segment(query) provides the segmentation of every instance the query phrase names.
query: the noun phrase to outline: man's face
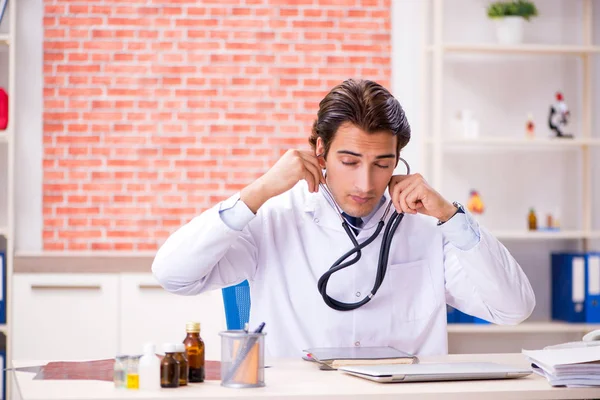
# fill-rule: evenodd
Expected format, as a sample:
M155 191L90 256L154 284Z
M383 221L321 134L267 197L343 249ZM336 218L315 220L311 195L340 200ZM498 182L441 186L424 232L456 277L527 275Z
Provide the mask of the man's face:
M397 138L388 132L367 133L354 125L346 122L337 131L331 144L326 162L327 184L334 198L342 210L351 216L363 217L371 213L378 204L389 183L396 165L396 148ZM316 148L317 154L322 154L325 148L322 141L319 137Z

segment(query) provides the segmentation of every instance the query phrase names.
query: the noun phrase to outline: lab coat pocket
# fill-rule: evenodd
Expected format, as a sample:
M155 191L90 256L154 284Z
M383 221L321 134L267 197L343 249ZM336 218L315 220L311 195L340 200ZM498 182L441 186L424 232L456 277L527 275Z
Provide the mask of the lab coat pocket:
M397 264L388 265L388 284L391 289L393 302L392 306L393 314L393 319L397 321L407 322L421 320L430 317L435 307L435 296L430 268L427 260L419 260L419 261Z

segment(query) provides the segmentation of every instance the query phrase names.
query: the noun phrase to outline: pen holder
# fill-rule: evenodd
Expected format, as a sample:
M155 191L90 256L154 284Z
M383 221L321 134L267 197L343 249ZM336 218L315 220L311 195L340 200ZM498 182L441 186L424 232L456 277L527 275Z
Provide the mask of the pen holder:
M265 386L264 379L264 338L267 333L247 333L242 330L233 330L220 332L221 340L221 385L226 387L237 388L246 388L261 387Z

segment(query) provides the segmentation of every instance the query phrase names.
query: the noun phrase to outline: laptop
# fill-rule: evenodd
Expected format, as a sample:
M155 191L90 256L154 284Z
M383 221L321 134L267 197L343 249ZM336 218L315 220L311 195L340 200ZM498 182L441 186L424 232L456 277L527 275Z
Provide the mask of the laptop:
M338 369L348 374L377 382L391 383L392 382L420 382L443 381L474 380L503 379L519 378L527 376L531 374L532 370L525 368L518 368L510 366L493 363L428 363L404 365L405 364L387 365L343 366Z

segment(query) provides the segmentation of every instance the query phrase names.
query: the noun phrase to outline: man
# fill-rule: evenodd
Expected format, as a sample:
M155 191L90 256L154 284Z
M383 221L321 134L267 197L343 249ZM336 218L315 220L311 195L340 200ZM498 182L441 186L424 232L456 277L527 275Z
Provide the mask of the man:
M183 295L191 295L236 284L248 279L252 302L250 326L266 321L268 329L267 354L274 357L298 356L311 347L391 346L416 355L447 353L446 304L497 324L517 324L529 317L535 305L534 294L526 276L505 247L475 221L464 208L445 199L418 174L392 176L401 151L410 139L410 128L400 104L388 91L373 81L347 80L331 90L321 102L309 141L313 151L290 150L266 173L239 193L207 210L173 233L158 251L152 268L156 277L166 290ZM356 239L360 244L373 234L390 198L395 209L404 216L392 239L385 279L374 297L363 306L349 311L338 311L327 305L317 287L318 280L340 256L354 247L332 205L319 187L320 183L326 185L348 221L360 228ZM327 295L340 302L355 303L369 295L375 282L382 237L382 233L372 243L363 249L360 260L355 264L332 274L327 286Z

